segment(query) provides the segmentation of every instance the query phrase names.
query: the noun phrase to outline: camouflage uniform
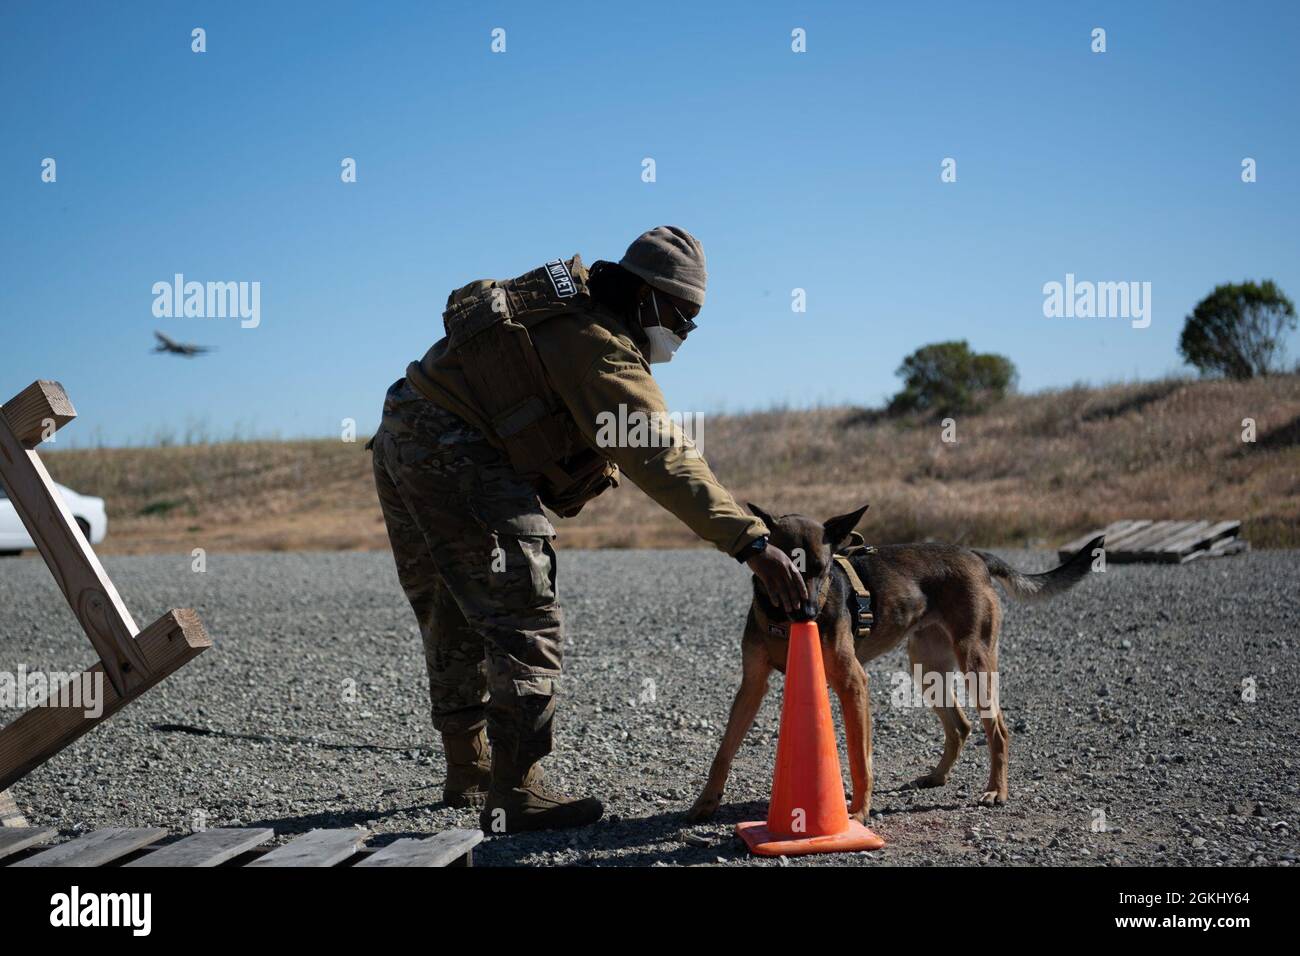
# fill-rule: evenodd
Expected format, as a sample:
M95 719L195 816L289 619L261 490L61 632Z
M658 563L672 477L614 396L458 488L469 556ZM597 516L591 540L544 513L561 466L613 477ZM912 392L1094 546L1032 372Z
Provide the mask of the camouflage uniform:
M578 255L549 262L511 280L477 280L451 293L442 317L445 332L389 391L373 446L376 482L402 585L417 617L426 648L435 726L441 731L449 769L443 795L450 805L481 806L480 826L499 832L585 825L599 819L604 809L597 798L572 799L545 786L539 761L551 751L556 682L560 674L562 618L557 602L554 530L541 506L566 517L615 484L620 471L705 540L738 559L768 530L758 518L744 513L678 428L669 443L608 440L607 418L668 421L666 403L639 345L649 339L623 301L616 309L590 288L588 271ZM625 270L696 306L703 304L705 274L702 250L684 230L662 229L649 232L629 248Z
M428 669L434 727L446 734L473 734L486 723L494 754L527 765L551 752L555 689L561 669L562 616L557 602L554 527L545 515L534 486L516 473L505 454L488 443L481 432L418 393L406 378L389 388L373 446L375 479L401 584L419 623Z

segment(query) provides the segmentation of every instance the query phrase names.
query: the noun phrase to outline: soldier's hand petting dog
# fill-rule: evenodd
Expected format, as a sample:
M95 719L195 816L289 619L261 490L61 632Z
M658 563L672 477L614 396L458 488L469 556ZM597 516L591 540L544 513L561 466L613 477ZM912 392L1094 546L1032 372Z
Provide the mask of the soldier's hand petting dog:
M748 559L745 563L752 573L759 579L770 598L788 613L796 613L808 600L807 590L802 576L785 552L769 543L764 549Z

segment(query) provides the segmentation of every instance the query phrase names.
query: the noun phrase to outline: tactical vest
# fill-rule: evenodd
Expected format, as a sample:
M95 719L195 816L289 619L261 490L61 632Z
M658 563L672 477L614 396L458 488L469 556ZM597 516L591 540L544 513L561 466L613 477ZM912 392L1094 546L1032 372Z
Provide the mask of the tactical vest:
M554 260L517 278L490 283L469 297L449 303L443 317L449 347L459 358L478 411L489 421L494 436L517 471L534 483L544 504L561 517L575 516L588 501L618 483L617 467L586 443L562 400L551 386L529 330L558 314L592 309L586 269L577 255L568 261Z

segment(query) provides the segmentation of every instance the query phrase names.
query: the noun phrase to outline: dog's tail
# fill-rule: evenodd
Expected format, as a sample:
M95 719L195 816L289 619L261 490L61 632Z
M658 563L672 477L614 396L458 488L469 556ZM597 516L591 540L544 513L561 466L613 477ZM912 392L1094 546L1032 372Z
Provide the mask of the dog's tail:
M1104 545L1104 536L1097 536L1061 565L1047 572L1036 574L1027 574L1012 567L997 556L979 551L974 552L986 565L991 576L1002 581L1011 596L1022 599L1047 599L1065 591L1080 581L1089 571L1094 550Z

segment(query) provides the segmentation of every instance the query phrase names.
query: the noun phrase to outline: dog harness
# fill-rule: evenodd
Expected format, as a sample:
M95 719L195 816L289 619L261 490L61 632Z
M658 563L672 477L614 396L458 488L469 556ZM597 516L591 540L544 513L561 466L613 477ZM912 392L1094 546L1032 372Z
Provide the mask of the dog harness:
M855 639L861 639L870 635L874 620L874 616L871 593L857 573L850 560L853 556L875 553L877 548L865 544L864 540L858 532L851 532L849 544L833 554L833 561L845 574L851 589L847 604L855 630Z
M833 568L838 566L847 579L850 591L846 604L854 629L854 639L861 639L870 635L874 619L871 593L851 563L853 557L876 552L876 548L866 544L859 532L852 532L847 543L833 554L833 560L816 585L817 600L816 609L819 617L829 596L829 585ZM758 607L766 621L767 631L774 636L788 637L789 620L782 611L782 620L774 620L759 601Z

